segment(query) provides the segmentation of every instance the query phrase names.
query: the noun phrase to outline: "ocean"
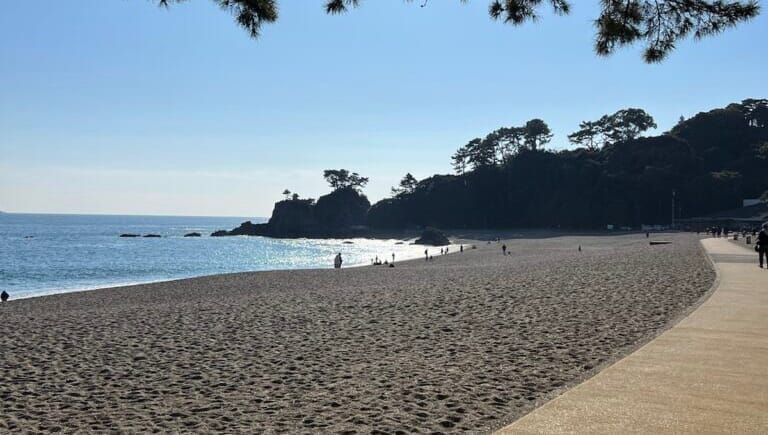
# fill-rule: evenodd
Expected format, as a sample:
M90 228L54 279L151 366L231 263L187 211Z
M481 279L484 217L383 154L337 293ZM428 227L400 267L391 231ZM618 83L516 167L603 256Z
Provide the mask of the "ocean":
M59 293L234 272L315 268L332 268L334 255L341 251L345 266L369 264L375 256L390 259L393 252L398 260L421 257L424 248L395 240L351 239L275 239L243 236L229 237L209 237L210 233L219 229L232 229L244 221L263 222L262 218L91 215L71 215L2 213L0 217L0 289L8 292L13 299ZM119 238L122 233L159 234L161 238ZM189 232L199 232L203 237L182 237Z

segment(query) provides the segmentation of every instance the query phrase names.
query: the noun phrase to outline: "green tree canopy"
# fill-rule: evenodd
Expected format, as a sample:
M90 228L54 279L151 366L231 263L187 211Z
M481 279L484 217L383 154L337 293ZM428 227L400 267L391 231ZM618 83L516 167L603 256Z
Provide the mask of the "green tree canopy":
M360 176L358 173L354 172L350 173L347 169L329 170L324 170L324 177L331 187L335 190L350 188L356 190L362 189L368 183L369 178Z
M660 62L674 49L677 42L691 35L698 39L718 33L757 16L760 9L757 1L693 0L600 0L601 12L595 21L596 33L594 49L598 55L610 55L619 48L638 42L645 43L644 58L646 62ZM492 18L515 26L540 18L540 9L548 3L556 14L569 14L571 7L570 2L565 0L491 0L488 10ZM212 0L222 8L233 14L237 23L245 29L254 38L259 36L263 23L274 23L278 18L278 0ZM360 5L362 0L325 0L324 5L327 14L338 14ZM154 0L163 6L188 0ZM423 0L422 7L428 5L428 0Z

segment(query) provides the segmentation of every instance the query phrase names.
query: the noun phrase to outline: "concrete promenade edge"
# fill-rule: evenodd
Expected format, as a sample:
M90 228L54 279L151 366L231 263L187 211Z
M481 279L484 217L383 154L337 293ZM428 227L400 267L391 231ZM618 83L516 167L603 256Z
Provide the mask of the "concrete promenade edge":
M768 434L768 269L758 269L756 252L721 238L702 240L702 244L715 266L718 276L714 291L708 299L679 323L633 353L618 361L591 378L497 432L497 434L556 434L589 433L612 434L695 434L718 433L741 434Z

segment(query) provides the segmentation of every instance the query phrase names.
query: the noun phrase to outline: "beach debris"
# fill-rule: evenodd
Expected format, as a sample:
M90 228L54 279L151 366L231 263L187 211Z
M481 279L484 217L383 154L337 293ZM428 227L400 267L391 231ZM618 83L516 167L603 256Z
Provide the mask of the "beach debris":
M649 244L652 245L663 245L670 244L673 242L669 241L650 241Z

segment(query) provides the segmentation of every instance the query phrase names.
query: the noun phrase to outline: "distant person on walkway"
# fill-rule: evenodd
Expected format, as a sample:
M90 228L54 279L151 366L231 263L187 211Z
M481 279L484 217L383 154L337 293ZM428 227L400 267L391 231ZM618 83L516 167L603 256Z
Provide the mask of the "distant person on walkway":
M503 243L502 248L503 255L506 255L506 252L507 248L505 243L504 245Z
M759 264L760 268L763 268L763 261L765 256L766 262L766 267L768 267L768 223L764 223L761 230L757 236L756 246L758 250L759 260Z
M338 253L335 258L334 261L334 268L339 269L340 269L343 261L342 258L341 253Z
M1 294L0 292L0 300L2 300L2 302L6 302L9 298L9 295L4 289Z

